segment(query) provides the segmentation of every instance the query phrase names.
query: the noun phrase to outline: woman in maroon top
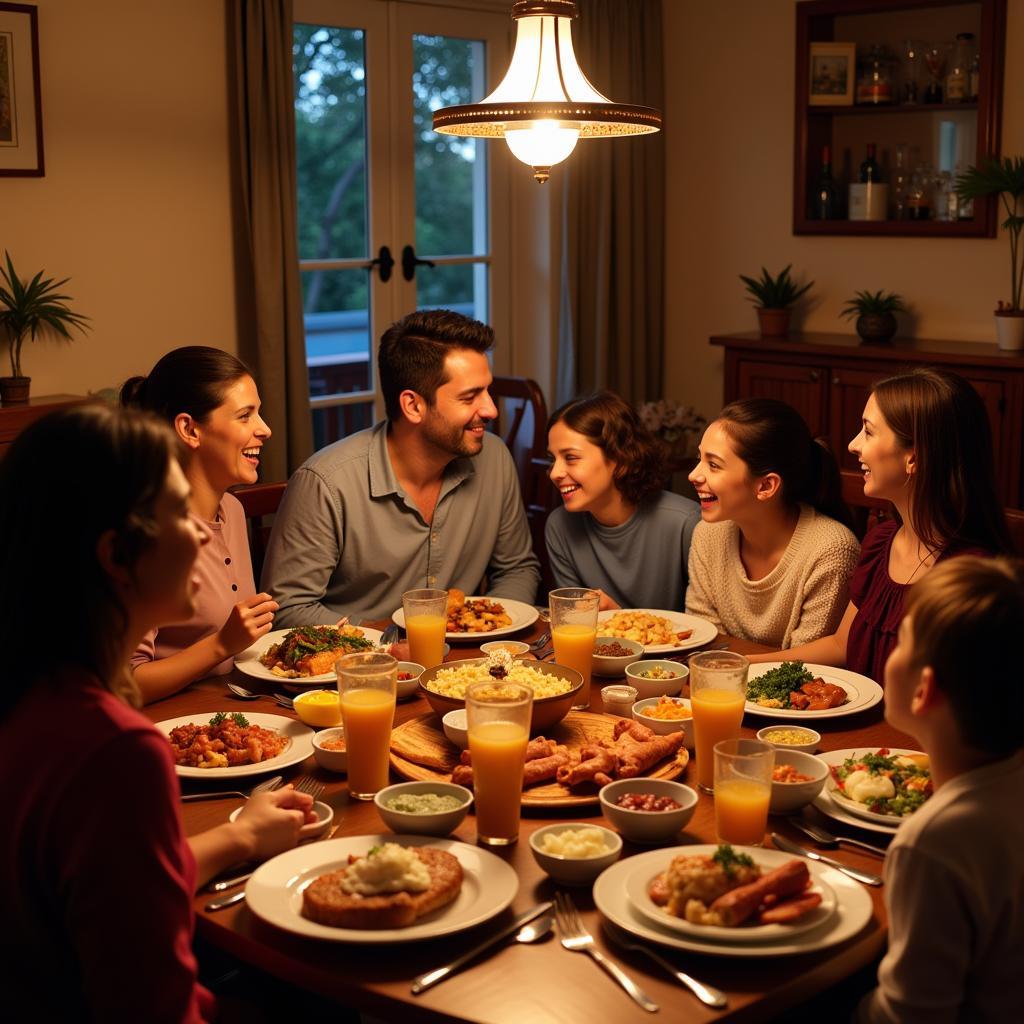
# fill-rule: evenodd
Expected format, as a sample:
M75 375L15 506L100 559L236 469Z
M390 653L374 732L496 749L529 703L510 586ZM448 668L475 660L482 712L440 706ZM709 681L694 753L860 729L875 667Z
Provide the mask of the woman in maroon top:
M993 554L1013 551L995 485L990 426L982 400L969 382L953 373L931 368L921 368L878 382L865 406L861 430L848 447L860 459L865 495L891 501L893 517L875 527L866 535L850 588L851 600L837 633L783 652L785 658L848 668L882 682L885 662L895 645L906 590L938 562L959 554ZM753 656L752 661L777 660L778 654Z

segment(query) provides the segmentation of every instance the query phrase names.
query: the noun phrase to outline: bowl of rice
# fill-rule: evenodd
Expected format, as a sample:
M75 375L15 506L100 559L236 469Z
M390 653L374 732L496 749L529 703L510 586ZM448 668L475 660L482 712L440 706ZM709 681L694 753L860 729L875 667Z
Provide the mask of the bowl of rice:
M511 661L505 668L505 680L525 684L534 690L534 698L531 721L531 735L548 730L563 719L577 699L583 684L582 675L571 668L551 663ZM466 688L474 682L500 681L489 673L494 662L486 658L462 660L426 670L419 678L420 691L435 712L442 717L450 711L465 707Z

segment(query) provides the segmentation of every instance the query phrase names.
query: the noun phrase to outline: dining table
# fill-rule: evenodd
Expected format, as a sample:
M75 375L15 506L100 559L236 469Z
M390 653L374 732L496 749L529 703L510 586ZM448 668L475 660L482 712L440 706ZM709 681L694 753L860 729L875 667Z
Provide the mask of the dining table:
M663 969L638 952L622 947L623 933L598 912L589 887L568 889L600 951L617 961L660 1007L660 1013L647 1013L589 959L561 947L556 936L533 944L506 943L419 996L411 992L412 979L472 949L532 906L553 899L559 887L535 863L527 839L534 830L555 820L605 825L596 799L593 804L553 810L523 809L518 843L489 849L514 869L520 885L511 905L497 917L462 932L416 942L388 944L325 941L285 932L258 918L244 901L213 913L205 909L212 896L203 890L194 897L197 936L241 962L336 1003L382 1020L550 1024L648 1021L659 1016L680 1022L773 1020L877 960L885 949L887 927L883 887L864 887L873 905L867 923L847 940L828 948L775 957L712 955L650 945L672 966L725 992L728 1006L719 1010L704 1005ZM240 674L237 668L230 674L207 678L144 709L154 723L182 717L248 710L296 717L268 700L244 703L231 696L225 684L232 680L261 695L281 691L281 685ZM309 775L324 785L320 799L331 805L335 818L328 839L388 833L373 803L349 798L345 776L321 769L312 757L282 771L286 781ZM882 704L844 717L816 718L811 724L821 735L820 751L889 747L914 748L916 743L884 722ZM180 813L189 836L224 822L241 801L237 797L183 802ZM715 843L714 797L701 793L692 819L672 845ZM844 846L820 851L854 868L881 875L882 858ZM395 725L431 711L422 695L397 704ZM819 848L782 817L771 816L767 827L810 849ZM767 648L752 642L720 635L711 645L746 654L765 652ZM890 837L821 819L835 831L883 844ZM591 686L591 711L602 712L601 687L625 680L594 677ZM475 820L471 812L450 838L476 844ZM473 642L453 644L447 661L479 656L479 647ZM743 720L742 735L751 736L764 725L784 723L747 714ZM223 787L182 777L183 793ZM529 641L538 637L546 627L539 621L513 637ZM622 858L648 852L651 848L623 842ZM697 788L692 757L679 781Z

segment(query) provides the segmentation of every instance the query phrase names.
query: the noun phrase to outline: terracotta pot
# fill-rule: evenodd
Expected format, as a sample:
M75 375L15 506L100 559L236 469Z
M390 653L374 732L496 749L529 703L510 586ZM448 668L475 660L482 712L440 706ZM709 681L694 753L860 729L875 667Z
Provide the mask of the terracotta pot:
M894 314L887 312L862 314L858 318L855 325L857 333L865 343L883 344L889 342L896 332L897 324Z
M791 311L787 308L773 308L757 307L756 311L759 322L761 336L774 338L785 337L788 333Z
M18 377L7 376L0 378L0 405L5 406L21 405L28 404L30 391L31 378L26 376Z
M997 342L999 349L1007 351L1018 351L1024 348L1024 309L1014 311L1000 311L995 313Z

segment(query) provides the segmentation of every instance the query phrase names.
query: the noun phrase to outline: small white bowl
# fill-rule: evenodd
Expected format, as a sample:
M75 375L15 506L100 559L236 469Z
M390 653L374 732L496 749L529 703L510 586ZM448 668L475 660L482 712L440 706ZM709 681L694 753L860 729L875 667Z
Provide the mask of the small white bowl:
M293 700L293 707L300 720L305 724L315 728L336 727L341 725L342 720L339 699L337 690L321 689L300 692Z
M521 641L503 640L496 640L480 645L480 651L486 655L495 650L506 649L512 657L518 657L529 652L530 644Z
M315 759L321 767L332 772L347 773L347 749L341 750L333 750L325 748L321 745L325 740L344 739L344 728L340 726L335 728L326 729L314 734L312 739Z
M628 665L625 670L628 682L636 688L641 700L664 695L674 696L679 694L690 672L687 667L675 662L664 660L644 660ZM654 679L645 677L640 673L652 671L656 667L675 674L670 678Z
M449 740L460 749L465 750L468 746L468 737L467 714L465 707L446 713L442 719L443 731Z
M422 781L401 783L387 787L377 792L374 799L379 815L386 826L396 833L439 836L447 836L461 824L466 816L473 799L473 793L465 787L451 783ZM462 802L453 810L434 813L414 813L394 810L386 806L387 802L401 795L431 793L443 796L454 796Z
M598 636L595 640L595 652L593 656L593 674L609 677L624 675L627 666L639 660L643 653L644 646L635 641L619 637ZM627 655L617 657L600 655L596 651L603 644L617 643L631 652Z
M530 849L538 865L556 882L563 885L590 885L608 867L619 858L622 848L622 841L618 834L602 826L581 822L545 825L531 834L529 840ZM544 852L540 847L545 835L556 835L567 831L593 828L601 833L606 848L604 853L585 858L572 858Z
M598 794L602 813L608 822L612 825L630 842L643 844L658 843L675 840L692 818L697 805L698 794L688 786L672 781L639 777L615 781L602 787ZM677 810L655 811L632 810L618 806L616 800L628 793L650 793L660 797L670 797L682 806Z
M684 732L684 745L691 751L694 747L694 737L692 711L690 699L681 697L667 698L691 711L691 716L685 719L673 720L658 719L647 716L643 712L647 709L658 705L663 697L652 697L635 702L632 706L632 718L648 727L657 735L665 735L680 731Z
M774 747L779 753L796 751L811 754L817 749L822 736L816 731L805 726L785 723L781 723L765 727L756 732L757 739ZM772 734L784 733L804 733L807 737L805 741L797 743L783 742L771 739ZM777 754L776 763L780 763Z
M300 830L300 842L320 837L330 829L334 819L333 809L327 804L321 801L317 801L312 804L312 809L317 816L317 821L303 826ZM231 813L229 820L234 823L243 809L244 805L238 807Z
M397 666L399 676L403 673L410 673L412 678L404 680L399 678L396 685L396 694L397 700L405 700L417 695L419 678L425 670L423 666L417 663L400 661Z
M769 812L773 814L790 814L810 803L821 791L829 774L829 766L821 759L811 754L794 750L785 751L776 747L775 766L786 764L792 765L798 772L811 777L811 781L790 783L778 782L773 781L772 785Z

